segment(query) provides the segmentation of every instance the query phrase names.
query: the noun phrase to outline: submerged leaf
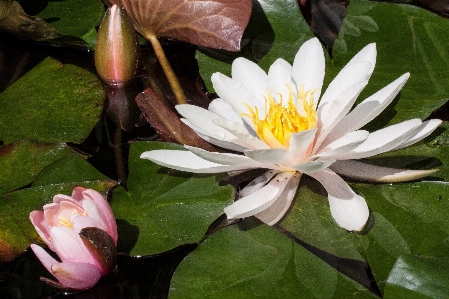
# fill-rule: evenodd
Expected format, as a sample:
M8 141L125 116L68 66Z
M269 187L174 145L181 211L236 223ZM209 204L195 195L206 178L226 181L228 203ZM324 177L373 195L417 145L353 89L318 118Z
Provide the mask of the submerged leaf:
M150 37L170 37L197 45L214 48L236 51L240 50L240 41L249 19L251 12L252 4L252 0L223 0L201 1L167 0L111 0L111 4L117 4L124 7L130 16L134 23L136 30L148 39Z

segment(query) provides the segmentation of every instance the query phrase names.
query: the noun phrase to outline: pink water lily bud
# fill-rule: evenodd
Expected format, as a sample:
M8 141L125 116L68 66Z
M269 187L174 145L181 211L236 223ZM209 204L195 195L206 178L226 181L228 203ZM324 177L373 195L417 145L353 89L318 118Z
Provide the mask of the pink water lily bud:
M127 16L125 11L116 5L114 5L107 10L101 23L98 32L95 53L95 63L98 75L108 84L121 84L132 79L135 75L138 61L138 47L136 35L134 29Z
M31 248L47 270L59 281L57 282L45 278L41 280L62 288L79 289L87 289L95 285L101 277L111 272L115 267L116 262L117 228L114 216L109 205L102 195L95 190L75 187L71 197L60 194L54 196L53 202L44 206L42 211L31 211L30 219L39 235L49 248L57 254L60 260L56 260L38 245L32 244Z

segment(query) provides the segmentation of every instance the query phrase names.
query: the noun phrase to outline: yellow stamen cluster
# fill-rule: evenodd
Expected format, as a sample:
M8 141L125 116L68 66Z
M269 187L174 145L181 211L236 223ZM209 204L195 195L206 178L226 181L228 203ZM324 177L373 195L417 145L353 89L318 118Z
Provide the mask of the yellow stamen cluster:
M61 216L59 216L58 219L58 225L63 226L70 228L74 228L73 227L71 220L65 218ZM73 209L72 212L72 214L78 214L78 211L75 209ZM87 215L86 211L83 211L82 215L84 216L88 216Z
M266 142L272 148L289 148L291 134L315 128L317 123L317 116L314 108L313 95L316 90L304 92L304 86L301 87L297 94L296 102L294 102L293 95L290 86L287 85L289 92L289 98L286 106L283 105L283 99L281 94L278 94L280 99L278 103L267 89L267 97L265 97L265 117L260 120L257 107L251 107L246 103L243 104L249 109L249 114L240 114L250 118L254 124L255 130L260 139ZM302 106L304 111L301 116L297 108Z

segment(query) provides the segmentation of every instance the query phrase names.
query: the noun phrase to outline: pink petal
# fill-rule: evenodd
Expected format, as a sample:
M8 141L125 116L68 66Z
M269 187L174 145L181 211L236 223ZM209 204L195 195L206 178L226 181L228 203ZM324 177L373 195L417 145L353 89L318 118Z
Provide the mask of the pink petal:
M236 201L232 204L224 209L224 211L227 215L228 219L241 218L248 217L256 214L261 212L269 207L274 204L279 197L282 193L290 180L294 174L293 172L281 172L265 186L257 191L252 193L251 194Z
M295 197L296 193L301 177L301 173L296 173L288 183L284 190L274 204L269 207L261 212L254 215L257 218L268 225L272 226L281 220L281 219L289 209L293 200Z
M111 208L109 204L103 196L98 192L94 190L90 189L86 189L83 193L84 196L93 200L98 208L101 217L108 227L107 231L110 235L114 241L117 246L117 242L118 236L116 222L114 215Z
M83 194L86 189L86 188L79 186L78 186L73 189L71 198L72 198L77 201L82 201L80 200L84 199L84 194Z
M32 211L29 217L31 221L37 232L43 241L52 249L53 249L51 242L49 239L49 227L45 219L43 211Z
M33 244L31 244L30 247L33 251L36 256L47 270L51 273L51 266L58 263L60 262L56 260L47 253L44 249L37 245Z
M77 235L83 228L90 227L95 227L100 229L103 230L109 234L107 228L104 223L100 222L93 218L77 214L74 214L71 219L73 232L74 231Z
M71 229L66 227L58 226L60 227L50 227L50 234L53 246L54 246L55 252L63 262L77 262L95 264L95 261L82 242L78 234Z
M65 262L52 265L50 272L57 278L60 283L66 287L77 289L87 289L95 285L101 277L100 270L94 265L86 263Z
M364 198L356 194L344 180L339 175L328 169L310 174L309 175L317 180L321 183L328 193L328 199L332 216L338 225L347 230L352 231L359 231L363 229L369 217L369 210Z

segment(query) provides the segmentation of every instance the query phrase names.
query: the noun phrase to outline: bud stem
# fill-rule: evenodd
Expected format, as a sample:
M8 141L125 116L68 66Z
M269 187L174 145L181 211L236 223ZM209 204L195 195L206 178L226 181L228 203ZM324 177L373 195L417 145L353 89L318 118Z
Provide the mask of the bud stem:
M157 58L165 74L175 96L177 100L178 104L187 104L187 100L182 88L169 62L166 57L161 45L158 39L155 35L149 35L145 37L151 42Z

